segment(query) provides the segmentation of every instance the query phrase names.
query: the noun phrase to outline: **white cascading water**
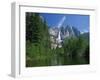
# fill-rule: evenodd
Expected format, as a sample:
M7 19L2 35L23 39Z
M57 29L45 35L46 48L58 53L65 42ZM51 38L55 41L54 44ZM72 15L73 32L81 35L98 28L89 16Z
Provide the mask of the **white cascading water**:
M74 37L74 32L72 28L72 25L71 27L72 34Z
M60 43L62 42L60 32L59 30L58 35L57 42Z
M64 22L66 18L67 17L63 16L57 27L58 27L59 31L58 30L57 40L56 40L59 45L62 41L61 38L60 26L61 27Z

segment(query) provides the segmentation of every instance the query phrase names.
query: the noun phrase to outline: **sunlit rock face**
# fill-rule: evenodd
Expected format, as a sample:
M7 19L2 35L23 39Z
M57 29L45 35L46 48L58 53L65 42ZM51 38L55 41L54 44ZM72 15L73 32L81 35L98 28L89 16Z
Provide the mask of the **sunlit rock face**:
M58 48L62 47L62 43L65 38L74 37L76 37L80 35L80 30L79 32L76 28L69 25L64 25L63 27L64 21L65 23L66 18L64 15L60 21L57 26L53 27L51 26L49 29L50 38L51 42L51 48L55 48L54 49L57 47L60 47Z
M62 47L62 43L64 39L66 39L70 37L78 37L80 35L80 31L75 28L76 27L68 26L63 26L59 28L57 27L53 27L49 28L49 31L51 43L51 45L52 43L51 48L53 48L60 47L58 48Z

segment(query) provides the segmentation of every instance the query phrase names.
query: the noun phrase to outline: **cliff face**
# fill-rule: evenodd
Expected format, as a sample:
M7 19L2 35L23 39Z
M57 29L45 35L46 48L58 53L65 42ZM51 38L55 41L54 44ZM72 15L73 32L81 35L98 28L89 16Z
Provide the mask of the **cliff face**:
M70 26L67 26L63 27L59 27L61 28L55 27L53 27L49 28L49 32L51 41L51 48L56 48L58 45L59 48L62 47L62 43L65 38L74 37L78 37L80 35L80 31L79 31L74 27Z

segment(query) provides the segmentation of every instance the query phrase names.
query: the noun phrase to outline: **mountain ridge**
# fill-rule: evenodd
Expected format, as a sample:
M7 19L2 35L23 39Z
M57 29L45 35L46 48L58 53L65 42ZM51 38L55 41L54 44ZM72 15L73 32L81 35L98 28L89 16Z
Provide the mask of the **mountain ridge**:
M49 27L50 40L51 39L51 41L53 44L52 45L55 45L55 48L57 45L60 45L60 48L62 43L66 39L71 37L76 37L76 38L80 37L80 36L87 39L88 40L89 39L89 32L87 32L87 34L86 33L81 34L81 32L78 29L72 26L67 25L67 26L61 26L59 29L58 27ZM86 35L85 35L86 34Z

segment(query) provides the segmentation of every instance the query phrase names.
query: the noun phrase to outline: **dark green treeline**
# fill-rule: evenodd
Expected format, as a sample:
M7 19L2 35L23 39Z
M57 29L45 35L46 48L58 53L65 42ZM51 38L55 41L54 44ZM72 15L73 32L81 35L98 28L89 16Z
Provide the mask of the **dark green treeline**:
M50 37L48 29L48 26L45 19L40 16L39 13L36 13L26 12L26 67L44 66L49 66L62 65L66 65L83 64L89 64L89 40L84 39L82 36L81 36L77 38L76 37L74 38L65 39L63 43L62 44L62 48L57 47L56 49L51 49L51 44Z

